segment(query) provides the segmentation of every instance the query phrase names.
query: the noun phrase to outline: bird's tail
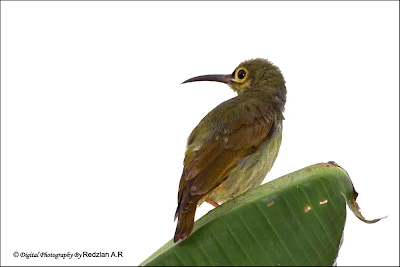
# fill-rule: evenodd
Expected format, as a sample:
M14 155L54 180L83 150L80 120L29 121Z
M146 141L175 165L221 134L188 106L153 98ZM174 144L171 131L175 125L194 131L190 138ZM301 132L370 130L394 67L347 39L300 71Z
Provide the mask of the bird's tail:
M179 211L178 217L178 221L175 234L174 236L174 240L175 244L179 239L184 239L190 235L193 229L194 223L194 219L197 206L195 204L194 208L188 210L184 212L185 211Z

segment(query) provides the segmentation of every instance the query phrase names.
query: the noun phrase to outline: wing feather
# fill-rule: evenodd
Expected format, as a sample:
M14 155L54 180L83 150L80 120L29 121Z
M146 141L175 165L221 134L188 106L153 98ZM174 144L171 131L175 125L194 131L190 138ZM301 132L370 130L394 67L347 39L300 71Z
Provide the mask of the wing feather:
M179 216L179 211L187 212L193 208L201 198L206 195L220 184L226 177L227 173L234 167L240 159L253 153L258 146L270 136L271 129L276 121L276 113L272 105L267 105L268 101L262 101L258 98L251 95L242 94L221 104L209 113L198 125L189 138L188 146L185 155L184 168L180 182L178 196L178 205L176 216Z

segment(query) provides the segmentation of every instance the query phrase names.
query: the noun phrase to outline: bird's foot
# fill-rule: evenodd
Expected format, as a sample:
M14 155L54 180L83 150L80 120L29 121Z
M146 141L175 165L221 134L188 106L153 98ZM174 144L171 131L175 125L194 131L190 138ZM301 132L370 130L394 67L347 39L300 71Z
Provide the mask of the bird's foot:
M218 207L219 205L217 202L210 198L206 198L206 200L205 201L210 204L214 206L214 207Z

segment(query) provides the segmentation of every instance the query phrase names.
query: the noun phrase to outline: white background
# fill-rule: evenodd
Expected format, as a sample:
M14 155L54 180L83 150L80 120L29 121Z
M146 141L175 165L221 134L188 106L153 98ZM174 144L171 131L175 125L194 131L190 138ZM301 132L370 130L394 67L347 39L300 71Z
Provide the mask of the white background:
M344 241L338 260L338 265L399 265L399 2L391 2L164 2L1 2L1 264L6 265L138 265L173 236L176 224L173 220L177 194L187 136L205 114L218 104L235 95L225 84L205 82L180 85L182 81L201 74L230 73L243 60L258 57L267 58L280 67L286 79L288 90L282 146L275 165L264 182L315 163L333 160L347 170L359 195L358 202L365 217L371 219L389 215L387 219L371 225L362 223L349 210ZM50 258L13 258L14 251L63 253L123 251L123 258L54 259ZM212 206L205 204L198 209L196 219L205 214Z

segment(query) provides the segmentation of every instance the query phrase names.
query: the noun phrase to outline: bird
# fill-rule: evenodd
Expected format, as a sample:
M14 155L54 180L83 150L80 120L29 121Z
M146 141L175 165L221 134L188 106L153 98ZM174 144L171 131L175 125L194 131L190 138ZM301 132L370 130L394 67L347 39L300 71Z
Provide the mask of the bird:
M286 99L286 89L285 80L279 68L267 59L255 58L240 63L230 75L205 75L192 77L181 84L200 81L211 81L225 83L238 95L220 104L208 113L193 130L187 140L182 173L179 184L178 195L178 203L175 215L175 220L178 218L174 239L174 243L189 236L193 230L195 213L198 206L204 202L208 203L216 207L261 184L273 165L279 152L282 139L282 125Z

